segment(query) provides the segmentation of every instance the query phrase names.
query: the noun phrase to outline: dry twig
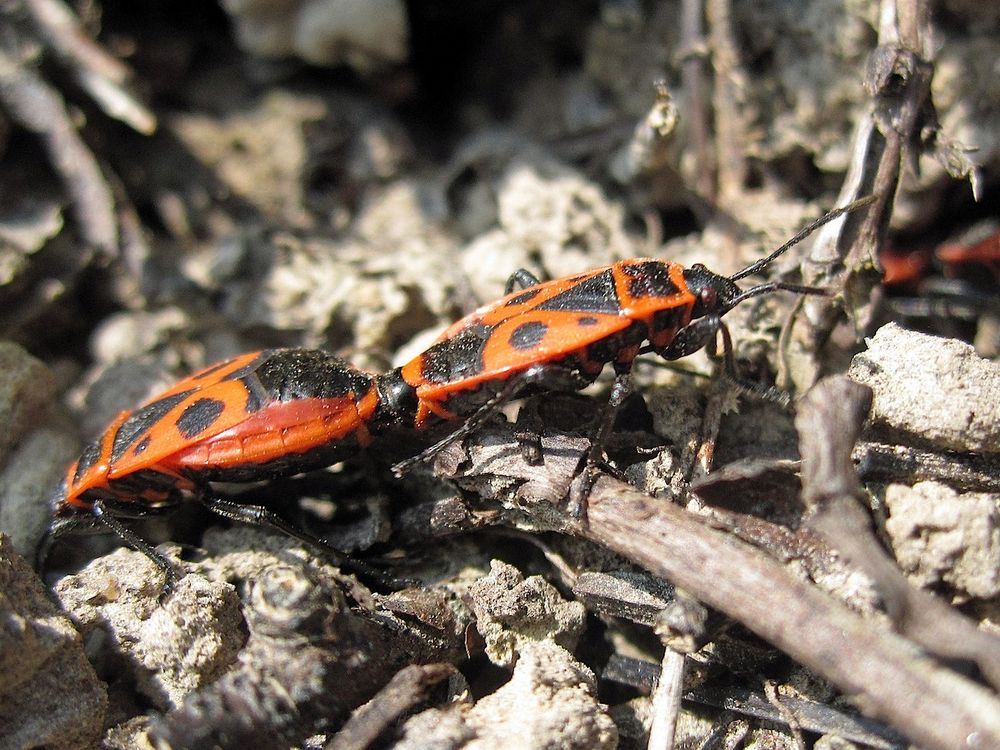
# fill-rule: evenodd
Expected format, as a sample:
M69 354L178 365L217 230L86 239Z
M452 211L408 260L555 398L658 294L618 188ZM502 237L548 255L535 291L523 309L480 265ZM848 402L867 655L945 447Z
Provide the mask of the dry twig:
M909 445L896 445L884 442L862 440L854 447L853 456L862 480L880 482L892 481L912 484L921 481L927 480L944 482L961 491L1000 492L1000 457L992 455L963 454L945 451L935 451L917 448Z
M157 124L155 116L127 87L133 76L128 67L109 54L88 35L77 18L67 6L58 0L24 0L25 9L30 13L40 37L55 53L72 73L80 85L102 109L109 116L124 122L138 132L148 136L155 131Z
M861 745L882 750L901 750L907 745L900 736L880 723L844 711L828 705L782 695L780 711L764 694L729 685L723 690L700 686L687 691L683 696L683 700L699 705L716 707L729 713L752 717L777 724L785 723L789 717L803 729L819 734L831 734ZM604 679L649 691L655 684L660 672L659 666L653 663L613 653L602 675ZM720 747L709 738L702 747ZM743 721L744 727L737 735L744 736L748 728ZM719 728L728 733L726 724ZM738 743L725 745L732 748Z
M803 399L796 419L802 457L803 495L813 514L809 522L834 548L873 579L882 597L886 609L899 631L939 656L972 661L994 685L1000 689L1000 640L978 629L974 623L928 592L912 587L879 543L871 527L870 518L860 502L863 492L853 466L852 449L871 405L871 390L842 375L821 380Z
M703 519L606 476L598 478L589 500L587 525L581 529L557 509L586 442L557 435L543 437L544 469L526 464L509 429L497 428L480 434L481 446L472 448L472 467L454 479L504 503L507 522L577 534L608 547L738 621L856 699L865 712L888 722L927 748L967 747L971 737L983 748L1000 746L1000 701L994 693L926 657L914 643L854 613L813 586L796 578L761 552L709 527Z
M116 252L118 233L112 194L96 160L75 129L61 97L23 58L21 52L7 35L0 35L0 101L15 122L40 137L55 168L64 181L84 238L93 247L108 254Z
M326 745L324 750L363 750L376 744L382 736L428 701L433 689L456 673L455 667L447 663L436 663L424 665L410 665L400 670L369 702L358 708L344 725Z
M683 682L685 655L667 647L662 660L660 674L652 696L653 719L647 746L648 750L672 750L683 690Z
M715 76L713 104L716 139L717 193L724 207L730 201L738 199L743 193L747 175L746 150L746 125L741 105L745 101L747 85L744 72L741 66L733 28L730 0L709 0L706 5L709 27L709 41Z
M703 4L698 0L683 0L681 16L681 40L684 128L694 159L693 189L701 198L711 204L715 202L714 162L710 146L709 125L706 96L705 61L706 46L703 25Z
M858 122L854 137L851 162L838 201L838 206L868 195L876 195L876 203L864 213L845 216L821 229L801 269L805 284L843 290L842 298L815 297L802 301L808 326L804 336L811 351L822 348L845 309L859 331L864 329L872 314L871 292L881 279L876 257L885 237L905 155L914 160L919 153L921 132L927 123L936 122L929 93L934 68L930 60L931 29L925 0L882 0L878 47L870 54L864 83L872 98L871 111Z
M119 225L114 194L95 156L81 138L60 93L39 74L37 67L42 52L53 54L106 114L123 122L142 134L150 135L156 128L156 116L128 89L133 75L127 67L108 53L90 37L70 9L58 0L24 0L4 5L2 12L8 21L0 38L0 101L16 123L39 136L48 152L51 163L65 184L83 238L92 248L110 255L117 254L119 247ZM135 266L137 257L144 256L144 243L135 230L126 225L123 241L127 258ZM134 223L133 210L124 198L126 224Z

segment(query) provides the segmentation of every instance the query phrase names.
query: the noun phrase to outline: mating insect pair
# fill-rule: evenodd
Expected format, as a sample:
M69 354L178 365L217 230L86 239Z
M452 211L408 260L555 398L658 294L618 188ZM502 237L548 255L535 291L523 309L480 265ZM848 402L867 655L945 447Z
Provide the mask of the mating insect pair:
M630 390L630 370L637 355L650 352L672 361L705 347L722 332L727 357L732 346L721 317L742 301L780 289L808 295L823 290L772 281L742 290L735 282L760 271L817 227L870 201L864 199L825 215L765 258L726 278L699 264L687 269L673 262L647 258L626 260L574 276L543 283L523 269L510 277L506 296L456 322L427 350L403 366L381 375L362 372L326 352L301 349L271 350L242 355L193 374L133 412L123 412L69 470L53 501L55 518L47 543L79 524L104 526L164 569L168 591L175 577L170 562L118 519L143 515L193 497L223 517L272 528L314 544L323 544L261 506L245 505L218 495L212 482L246 482L291 475L328 466L356 454L384 430L401 426L420 430L443 420L463 422L452 434L393 468L398 475L477 429L511 399L537 392L577 390L593 382L609 362L617 375L583 472L592 472L618 409ZM584 498L589 488L586 475L581 485Z

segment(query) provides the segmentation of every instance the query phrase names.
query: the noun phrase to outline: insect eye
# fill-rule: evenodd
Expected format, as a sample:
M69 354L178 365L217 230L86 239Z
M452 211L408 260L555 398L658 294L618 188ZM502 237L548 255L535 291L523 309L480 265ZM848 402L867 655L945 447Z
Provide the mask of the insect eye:
M708 309L713 309L717 302L718 294L716 289L711 286L705 286L700 291L700 302L703 308Z

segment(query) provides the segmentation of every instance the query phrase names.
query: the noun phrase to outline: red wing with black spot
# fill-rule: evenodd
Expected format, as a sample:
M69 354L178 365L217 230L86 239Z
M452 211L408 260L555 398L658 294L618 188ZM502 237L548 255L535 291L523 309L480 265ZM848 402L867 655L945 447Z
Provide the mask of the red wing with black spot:
M87 448L67 478L68 492L63 502L87 508L84 492L94 491L133 500L161 501L178 489L191 489L195 482L220 480L239 481L274 474L286 474L333 463L369 441L367 425L380 404L372 375L356 370L331 355L321 351L290 349L249 353L208 368L181 381L131 413L123 413L94 444Z
M116 429L110 445L110 478L120 477L158 464L197 442L241 424L271 401L271 396L255 385L253 376L257 365L269 356L270 352L254 352L213 366L180 381L153 400L136 409Z
M108 484L111 479L133 476L133 494L140 497L146 489L139 476L157 477L157 482L164 486L148 493L150 501L165 499L170 493L170 483L181 489L189 489L190 483L177 476L161 476L147 470L179 444L174 437L178 430L167 431L163 428L164 420L173 417L173 422L198 394L217 385L220 379L252 367L265 353L253 352L213 365L180 381L135 411L121 413L102 435L84 449L79 460L70 468L65 483L66 488L59 491L55 499L57 511L64 505L88 508L93 500L86 499L92 491L100 495L121 495ZM198 416L196 410L189 413L181 427L189 431L194 429L193 419ZM238 414L230 412L229 421L238 421ZM207 408L199 417L206 420Z
M583 362L591 358L591 346L606 344L609 351L621 343L620 356L634 356L637 345L615 341L615 336L636 324L645 326L646 333L654 330L654 316L672 310L679 326L687 322L694 299L685 286L681 266L653 259L642 258L619 262L587 273L543 283L510 294L496 302L480 308L448 328L430 349L401 368L405 380L418 389L419 398L439 402L454 392L475 387L481 383L501 379L533 366L555 363L573 356ZM597 369L615 356L602 355L593 363Z
M186 392L181 382L174 393L144 406L119 428L111 455L115 461L112 476L155 464L191 475L204 471L209 479L234 478L247 474L247 468L284 465L291 471L300 463L321 465L327 462L327 453L306 459L303 455L353 436L361 446L368 442L366 424L379 405L373 375L355 370L326 352L307 350L281 350L234 362L212 374L214 382L202 384L175 403L176 397ZM146 412L153 412L157 418L148 430L145 425ZM137 429L128 429L134 420Z

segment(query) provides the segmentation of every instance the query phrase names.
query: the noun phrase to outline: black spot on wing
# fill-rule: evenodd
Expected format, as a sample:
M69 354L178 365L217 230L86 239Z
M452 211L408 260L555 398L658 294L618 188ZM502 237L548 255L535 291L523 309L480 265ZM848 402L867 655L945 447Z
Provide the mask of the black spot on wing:
M531 288L509 299L504 305L506 307L519 305L529 301L538 295L541 291L541 289L535 288Z
M538 321L531 321L522 324L516 327L509 337L508 342L513 348L520 350L529 350L535 347L544 337L550 326Z
M579 316L576 321L578 325L583 327L587 327L595 325L599 322L599 319L593 316Z
M132 451L133 456L139 456L148 448L151 443L151 437L147 434L141 441L136 444Z
M539 304L536 309L541 310L618 314L621 310L612 272L608 269L576 283L564 291Z
M642 263L625 265L620 269L628 278L628 293L633 298L656 297L664 297L676 294L679 290L675 284L670 279L667 265L659 261L647 261Z
M468 327L452 338L435 344L423 354L421 362L421 373L423 378L430 383L441 384L458 382L465 378L477 375L484 370L483 350L494 328L480 324L476 324Z
M196 437L210 427L219 417L225 409L225 403L221 400L209 398L200 398L185 408L181 415L176 421L176 427L183 437L190 440Z
M154 426L162 417L177 405L189 397L197 389L189 389L155 401L136 411L121 425L115 435L112 446L111 458L112 462L120 460L124 454Z

